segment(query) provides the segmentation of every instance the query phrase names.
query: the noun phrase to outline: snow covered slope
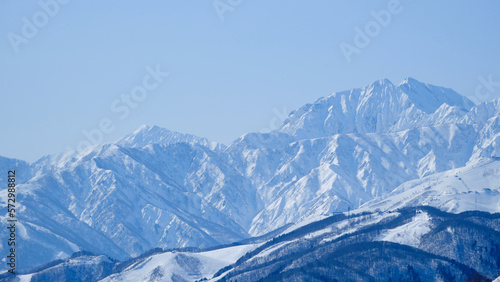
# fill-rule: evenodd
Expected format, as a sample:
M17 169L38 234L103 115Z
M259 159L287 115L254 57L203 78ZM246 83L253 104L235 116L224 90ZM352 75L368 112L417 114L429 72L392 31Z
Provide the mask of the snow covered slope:
M439 125L434 127L425 127L385 134L339 134L329 137L296 141L279 151L280 160L275 173L259 190L266 207L255 218L252 225L251 234L257 235L271 231L273 227L300 220L305 217L334 212L345 211L349 208L355 208L371 199L385 195L404 182L465 165L471 156L475 145L474 140L475 131L473 127L468 125Z
M439 208L446 211L455 213L472 210L477 210L489 212L500 212L500 161L490 160L480 160L482 161L470 162L467 166L454 169L441 173L434 174L417 180L406 182L395 189L389 194L371 201L362 206L358 211L387 210L391 210L413 206L431 206Z

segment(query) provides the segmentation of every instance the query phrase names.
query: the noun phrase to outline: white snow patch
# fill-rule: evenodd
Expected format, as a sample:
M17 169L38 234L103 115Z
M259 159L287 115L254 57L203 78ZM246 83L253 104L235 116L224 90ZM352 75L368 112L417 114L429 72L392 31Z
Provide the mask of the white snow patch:
M408 223L386 231L380 235L376 240L381 241L385 241L397 243L414 247L418 247L420 243L420 238L431 230L430 227L430 217L427 213L423 212L419 212L413 219L412 221Z

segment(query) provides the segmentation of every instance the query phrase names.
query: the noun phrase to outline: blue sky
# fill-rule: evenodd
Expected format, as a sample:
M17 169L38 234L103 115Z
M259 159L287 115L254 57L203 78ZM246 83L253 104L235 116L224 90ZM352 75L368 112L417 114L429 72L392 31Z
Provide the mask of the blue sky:
M82 133L100 130L103 142L111 142L145 124L156 125L180 132L194 134L227 144L244 133L273 128L285 113L332 92L363 86L381 78L388 78L395 84L409 76L424 82L452 88L473 99L481 78L500 82L499 1L430 1L419 0L383 1L267 1L227 0L205 1L95 1L57 0L26 1L6 0L0 2L0 90L2 94L0 155L32 161L44 155L74 148L89 138ZM496 86L490 92L482 94L479 100L489 100L500 97L500 89ZM369 41L356 45L357 28L366 34ZM341 47L348 45L358 49L346 59ZM157 81L151 77L151 70L170 74ZM137 99L126 104L122 95L131 95L135 90ZM143 92L145 79L149 90ZM93 135L98 142L101 136ZM375 15L382 15L378 22Z

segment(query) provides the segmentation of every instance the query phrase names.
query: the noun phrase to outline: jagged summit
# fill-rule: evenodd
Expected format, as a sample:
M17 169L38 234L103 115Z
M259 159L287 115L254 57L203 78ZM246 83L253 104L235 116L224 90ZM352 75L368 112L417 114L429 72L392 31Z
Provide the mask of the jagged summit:
M443 104L447 104L451 106L455 106L463 110L468 111L475 105L472 101L449 88L440 87L425 83L423 83L413 78L409 77L398 85L402 92L406 94L415 105L418 108L429 114L433 113Z
M224 148L224 145L213 142L205 138L196 136L194 135L181 133L169 130L155 125L153 126L143 125L137 129L137 130L115 142L115 144L124 147L131 147L133 148L142 147L153 144L158 144L165 145L184 142L185 143L196 144L219 150Z
M472 101L450 89L422 83L412 78L408 78L396 86L387 79L378 80L367 86L346 91L336 92L327 97L319 99L312 104L308 104L290 114L278 131L294 136L298 139L323 137L341 133L383 133L400 131L418 126L424 126L435 125L437 120L444 120L435 118L444 115L439 109L444 104L457 108L461 111L447 111L451 115L448 120L457 120L463 117L474 105Z
M420 84L421 82L414 78L410 77L406 77L403 81L398 84L398 86L400 86L404 84Z
M383 79L380 79L376 81L375 81L371 84L369 85L394 85L390 80L386 78L381 78Z

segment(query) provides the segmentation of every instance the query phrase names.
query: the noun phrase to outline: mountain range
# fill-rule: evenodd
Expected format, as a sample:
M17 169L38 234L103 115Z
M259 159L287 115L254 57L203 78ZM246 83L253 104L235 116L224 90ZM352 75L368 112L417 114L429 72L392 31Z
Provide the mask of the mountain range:
M316 276L334 279L358 258L363 262L349 270L349 280L374 279L383 273L405 278L418 276L422 281L437 277L492 279L499 275L500 261L496 260L499 244L500 180L500 99L477 105L451 89L430 85L408 77L397 86L384 78L365 87L335 93L293 111L278 129L268 133L248 133L227 146L196 136L174 132L155 126L144 126L114 143L100 145L81 153L70 152L46 156L31 164L20 160L0 158L0 165L5 171L15 169L18 174L18 270L26 273L38 266L30 275L38 277L76 269L94 279L120 279L132 273L139 265L152 271L135 274L150 279L193 280L207 278L244 281L263 279L311 279ZM143 255L152 249L163 250L196 247L198 252L172 251ZM459 249L441 250L438 243L453 240ZM2 189L0 196L2 208L6 209L7 191ZM389 260L396 265L404 264L406 273L394 271ZM478 257L466 259L464 254L476 250ZM0 240L7 241L8 230L1 230ZM370 270L369 256L379 268ZM198 271L189 272L191 263L198 265ZM236 246L217 247L234 242L240 242ZM481 230L489 232L489 237L480 236ZM84 265L93 265L90 270L82 270ZM0 216L5 225L8 217ZM477 262L482 260L492 267Z

